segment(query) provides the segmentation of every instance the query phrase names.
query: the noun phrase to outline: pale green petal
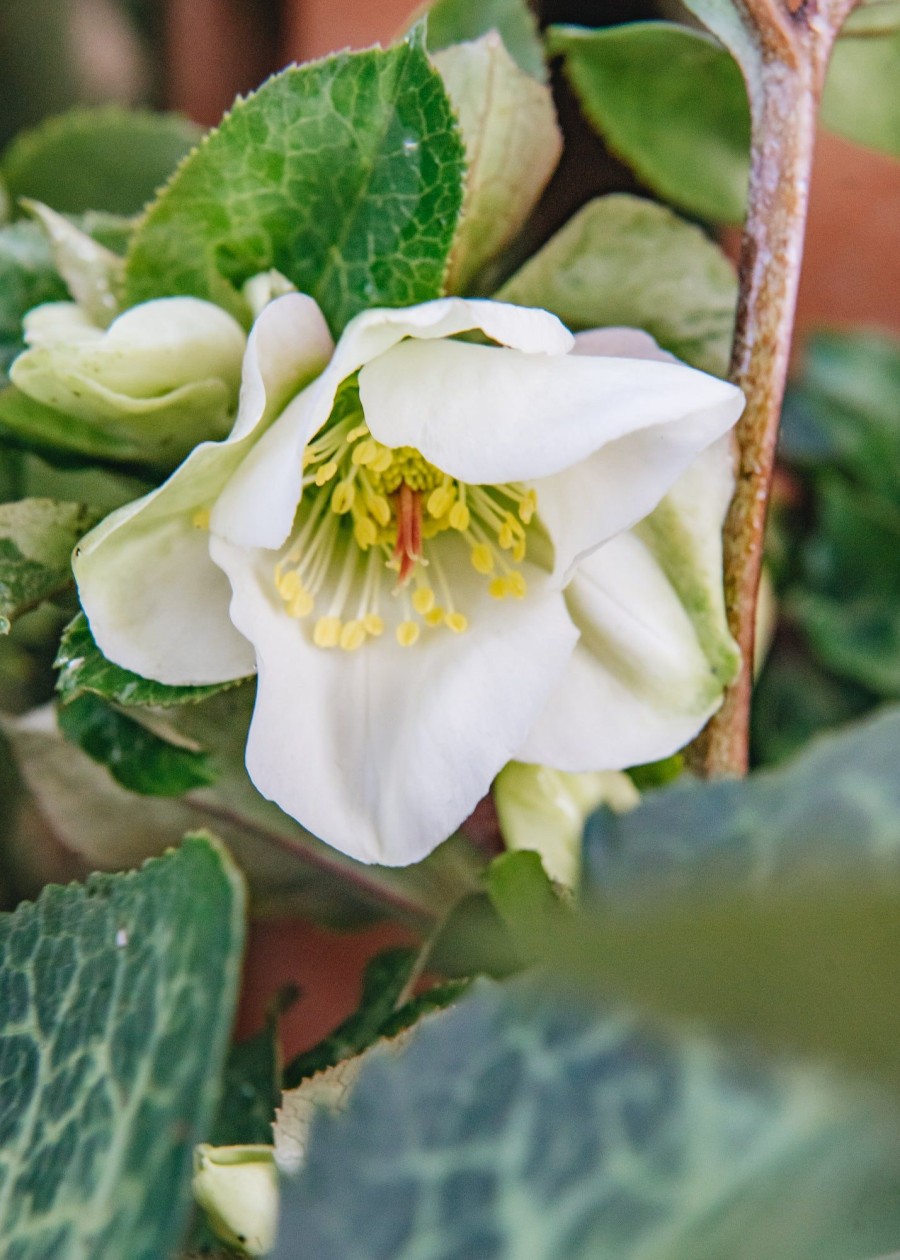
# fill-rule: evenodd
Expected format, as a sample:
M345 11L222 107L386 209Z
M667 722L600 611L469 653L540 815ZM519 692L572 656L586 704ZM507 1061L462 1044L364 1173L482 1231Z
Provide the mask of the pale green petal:
M70 220L42 203L22 198L22 204L40 223L48 235L56 267L75 301L98 327L105 328L118 314L118 303L114 291L123 271L123 260L75 226Z
M106 424L143 442L156 462L174 464L200 441L225 435L235 415L246 337L238 322L220 308L192 297L164 298L127 310L104 331L90 325L85 312L74 305L56 304L30 312L23 321L28 349L13 362L9 377L21 391L45 405L88 422Z
M558 884L571 889L577 888L580 876L583 829L588 815L603 803L617 812L624 812L639 803L639 794L628 775L615 771L571 774L543 766L511 762L500 773L494 783L493 795L503 838L508 849L536 851L540 856L548 876Z
M516 236L552 175L562 151L562 138L557 125L551 90L517 66L497 33L492 31L476 41L454 45L434 55L432 59L440 73L458 119L466 149L467 165L466 189L460 225L452 251L446 287L451 292L464 292L478 272Z
M278 1174L272 1147L263 1145L219 1147L204 1144L195 1148L192 1187L195 1199L204 1210L212 1228L219 1238L248 1256L262 1256L268 1253L275 1243L278 1215Z

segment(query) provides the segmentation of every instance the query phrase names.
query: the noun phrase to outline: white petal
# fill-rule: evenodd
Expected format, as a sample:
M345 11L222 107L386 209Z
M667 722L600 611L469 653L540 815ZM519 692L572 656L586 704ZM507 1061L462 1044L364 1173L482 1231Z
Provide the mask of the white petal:
M225 442L200 444L163 485L144 498L119 509L82 540L73 562L80 598L99 646L109 659L140 674L174 685L190 685L246 676L255 669L252 649L233 627L228 613L230 590L226 579L210 558L204 516L247 451L256 431L276 416L288 394L303 383L303 376L318 369L331 344L317 305L310 298L294 294L268 305L252 329L248 343L239 413L232 434ZM299 346L295 340L299 330L306 338Z
M458 637L446 630L426 631L414 647L402 648L387 634L352 653L316 648L309 639L310 627L289 617L273 590L271 553L245 551L214 538L211 550L232 581L234 623L256 644L259 673L257 700L247 748L247 767L258 789L332 846L361 861L403 866L423 858L454 830L486 792L494 775L510 758L556 685L578 637L560 596L536 589L521 603L492 601L483 594L478 604L462 601L470 615L470 629ZM475 582L453 582L467 596Z
M361 401L374 437L390 446L412 445L441 470L468 483L497 483L546 477L583 461L611 442L642 431L665 432L670 451L693 454L736 423L744 402L736 387L684 366L660 362L587 356L526 354L519 351L448 341L432 344L409 339L369 364L360 375ZM657 500L680 470L658 490ZM658 463L662 464L670 458L668 450Z
M655 360L663 362L678 363L677 357L662 349L651 335L642 330L623 326L612 326L587 330L575 334L575 343L572 354L581 355Z
M579 567L567 592L567 606L582 635L566 674L516 758L570 771L618 769L666 757L678 750L696 734L721 702L722 682L706 658L687 613L649 549L633 534L623 534L604 545Z
M529 353L564 354L574 342L572 336L555 317L545 312L487 301L446 298L409 308L372 310L361 313L346 328L327 368L301 397L296 398L246 460L222 496L213 519L213 532L239 546L280 548L291 528L302 489L302 459L304 446L329 418L340 383L408 336L429 341L475 329Z

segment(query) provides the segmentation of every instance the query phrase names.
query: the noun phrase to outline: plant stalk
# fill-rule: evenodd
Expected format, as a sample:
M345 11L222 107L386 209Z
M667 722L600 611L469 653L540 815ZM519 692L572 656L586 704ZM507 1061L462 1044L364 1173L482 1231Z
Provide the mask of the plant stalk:
M725 590L730 629L741 650L742 666L721 707L691 749L691 766L704 777L741 776L747 773L756 609L766 518L791 341L802 258L819 101L833 40L856 0L819 4L809 0L793 13L776 0L745 0L741 15L756 54L751 65L743 64L751 104L752 150L747 216L742 237L739 298L730 377L744 392L748 403L736 430L738 449L735 492L723 531Z

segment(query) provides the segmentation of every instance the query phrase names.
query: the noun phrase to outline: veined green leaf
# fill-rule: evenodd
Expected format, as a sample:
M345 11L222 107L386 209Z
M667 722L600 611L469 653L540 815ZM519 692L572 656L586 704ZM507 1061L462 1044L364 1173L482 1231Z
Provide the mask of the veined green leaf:
M97 521L97 514L79 504L28 498L0 505L0 634L8 633L13 618L72 585L71 552L77 541Z
M126 263L126 299L130 304L169 294L191 294L218 302L245 319L248 312L238 290L249 277L274 268L318 301L336 335L360 309L411 304L439 295L461 204L464 155L454 118L439 76L418 44L405 43L391 49L342 54L276 75L233 109L183 165L137 227Z
M93 875L85 886L49 887L37 901L0 918L0 987L4 995L0 1024L0 1090L3 1140L0 1149L0 1230L9 1260L159 1260L178 1243L186 1209L193 1147L210 1123L235 1004L243 937L244 892L240 876L216 842L193 836L181 848L129 875Z

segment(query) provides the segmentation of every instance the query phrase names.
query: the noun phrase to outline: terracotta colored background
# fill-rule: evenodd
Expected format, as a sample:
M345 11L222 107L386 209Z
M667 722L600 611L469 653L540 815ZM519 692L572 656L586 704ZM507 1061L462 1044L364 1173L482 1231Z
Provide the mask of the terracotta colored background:
M900 332L900 164L830 135L820 136L812 187L807 255L802 277L798 314L799 342L806 330L821 326L872 326ZM272 68L346 47L361 47L393 37L417 5L408 0L344 1L298 0L286 7L276 27L256 13L245 0L171 0L168 27L169 103L207 124L216 122L237 91L251 90ZM243 1034L258 1026L274 993L287 982L300 986L301 998L284 1019L283 1031L288 1054L309 1045L353 1010L358 998L360 972L366 959L387 945L410 940L406 932L388 925L350 936L340 936L302 923L282 921L256 924L252 930L239 1030ZM724 243L734 253L737 233Z

